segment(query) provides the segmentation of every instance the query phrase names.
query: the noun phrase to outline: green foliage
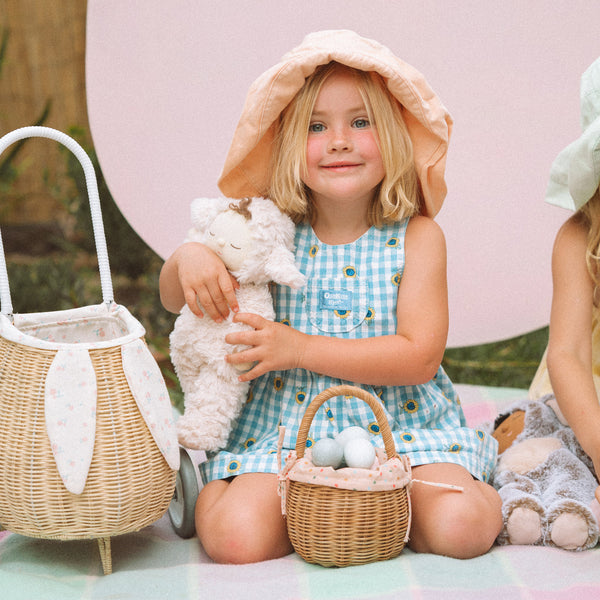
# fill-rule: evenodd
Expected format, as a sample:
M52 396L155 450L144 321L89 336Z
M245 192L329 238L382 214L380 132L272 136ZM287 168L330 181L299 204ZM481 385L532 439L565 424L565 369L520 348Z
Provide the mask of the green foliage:
M492 386L522 388L527 389L531 383L544 352L548 341L548 326L521 336L498 342L462 348L453 348L447 350L442 364L453 382Z
M87 269L85 274L77 267L73 258L56 256L16 263L8 263L7 268L13 304L15 312L24 313L63 310L89 304L95 304L100 302L99 289L99 283L95 289L89 289L89 282L93 280L91 270ZM93 301L85 302L93 297Z

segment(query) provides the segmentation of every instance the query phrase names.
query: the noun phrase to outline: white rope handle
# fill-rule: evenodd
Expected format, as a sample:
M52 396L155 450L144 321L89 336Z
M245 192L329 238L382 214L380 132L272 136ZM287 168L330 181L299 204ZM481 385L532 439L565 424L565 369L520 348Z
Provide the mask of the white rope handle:
M0 138L0 154L15 142L26 138L35 137L47 138L59 142L69 149L78 159L84 171L90 207L96 250L98 261L103 301L108 305L113 302L113 292L108 255L101 211L97 182L94 169L90 158L79 144L69 136L55 129L39 126L31 126L17 129ZM6 315L11 315L13 311L8 279L5 256L1 235L0 236L0 311Z

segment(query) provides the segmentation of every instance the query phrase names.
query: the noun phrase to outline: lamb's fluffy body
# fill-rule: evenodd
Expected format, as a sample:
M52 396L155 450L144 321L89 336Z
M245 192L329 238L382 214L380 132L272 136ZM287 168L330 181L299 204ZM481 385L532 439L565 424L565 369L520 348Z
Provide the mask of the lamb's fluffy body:
M498 538L500 544L529 544L553 546L571 550L581 550L595 546L599 536L598 522L595 515L596 509L595 491L598 485L593 473L593 464L577 441L573 432L555 411L556 404L553 395L540 400L529 400L516 403L510 410L524 410L524 427L510 447L501 454L492 480L502 499L503 528Z
M171 356L185 396L185 413L177 422L179 441L188 448L214 450L223 447L227 441L232 418L238 415L249 388L249 382L239 382L240 370L225 362L225 356L236 350L225 342L225 335L248 328L247 324L233 323L231 317L219 323L207 317L199 319L186 305L177 320L171 338ZM240 311L258 314L271 321L275 318L268 286L245 285L240 288L237 294Z
M170 337L171 357L184 393L185 409L177 424L179 442L189 448L208 451L215 451L225 446L233 424L246 400L249 383L239 381L240 368L225 362L225 356L237 350L225 341L226 334L250 328L246 324L232 322L232 316L219 323L206 316L199 318L186 305L177 319ZM293 251L294 226L290 219L278 210L271 201L263 198L253 198L250 205L251 218L248 223L252 233L252 244L241 268L231 272L237 278L240 288L236 291L240 312L254 313L272 321L275 317L269 286L269 281L300 288L306 281L295 265ZM212 199L196 199L192 205L192 227L187 240L206 243L208 230L216 217L228 211L232 203L240 203L226 198Z

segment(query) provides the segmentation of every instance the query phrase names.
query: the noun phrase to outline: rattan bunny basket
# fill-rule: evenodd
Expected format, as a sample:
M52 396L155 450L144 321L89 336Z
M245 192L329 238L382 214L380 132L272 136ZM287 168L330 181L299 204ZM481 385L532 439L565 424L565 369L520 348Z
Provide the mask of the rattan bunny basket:
M115 305L94 169L88 156L76 142L61 132L44 127L25 127L0 138L0 155L12 142L31 137L48 138L63 144L76 155L85 172L97 252L103 300L99 305L45 313L13 314L4 250L0 239L0 523L8 531L33 537L59 540L98 539L104 574L112 571L110 537L139 530L163 516L172 498L179 458L171 405L160 370L144 341L145 329L123 306Z
M286 516L288 534L295 551L307 562L340 567L385 560L399 555L408 539L410 523L410 501L408 491L410 480L410 465L406 457L398 457L390 428L379 400L361 388L346 385L326 389L314 398L307 408L300 425L294 454L290 453L279 475L283 511ZM331 477L326 485L310 483L313 468L321 478L324 468L314 467L305 456L306 442L313 417L324 402L334 396L354 396L366 402L374 412L384 442L386 462L380 463L380 469L373 473L373 484L368 491L354 489L352 469L340 469L337 473L330 467L326 478ZM380 476L385 469L392 473L396 482L379 489ZM360 469L362 475L365 469Z

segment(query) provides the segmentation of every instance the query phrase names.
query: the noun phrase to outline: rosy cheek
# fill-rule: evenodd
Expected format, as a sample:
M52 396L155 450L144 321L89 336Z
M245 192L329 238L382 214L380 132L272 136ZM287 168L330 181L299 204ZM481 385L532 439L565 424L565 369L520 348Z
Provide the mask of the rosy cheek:
M315 175L318 168L319 161L321 160L322 154L320 147L320 143L316 140L309 138L306 149L306 169L301 173L301 177L304 182L308 184L308 179L310 181L311 175Z
M379 146L378 145L376 136L371 132L365 132L365 133L360 142L363 152L369 154L369 156L380 156Z
M306 153L307 161L309 164L318 160L320 153L320 143L317 139L313 138L309 138L307 142Z

